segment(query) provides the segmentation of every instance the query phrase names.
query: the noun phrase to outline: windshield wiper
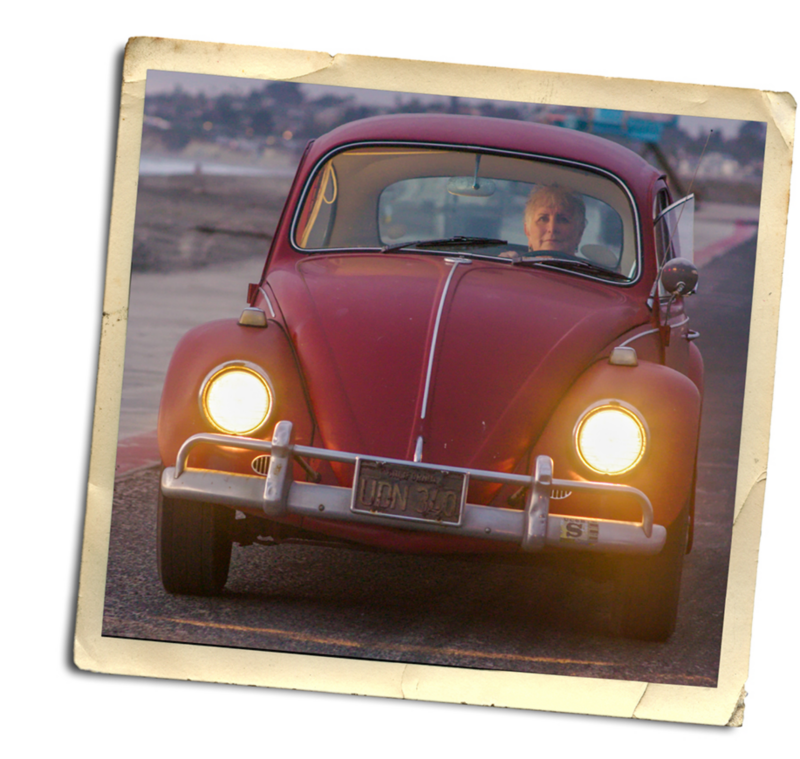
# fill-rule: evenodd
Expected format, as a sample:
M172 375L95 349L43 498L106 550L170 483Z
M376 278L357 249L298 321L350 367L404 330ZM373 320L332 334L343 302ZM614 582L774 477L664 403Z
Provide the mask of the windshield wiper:
M513 265L526 265L533 266L542 265L548 267L560 268L572 271L583 271L604 276L613 279L621 281L628 281L629 277L616 271L608 269L583 259L565 258L554 256L544 255L526 256L511 259Z
M381 249L380 253L389 253L399 251L408 248L433 247L460 247L492 245L504 245L508 244L506 240L495 239L491 238L456 235L448 238L424 240L404 242L386 246Z

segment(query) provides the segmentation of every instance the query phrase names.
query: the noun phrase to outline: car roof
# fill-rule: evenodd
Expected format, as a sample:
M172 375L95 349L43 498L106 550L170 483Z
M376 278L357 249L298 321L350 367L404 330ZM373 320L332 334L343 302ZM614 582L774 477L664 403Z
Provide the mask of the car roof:
M516 120L464 115L430 114L400 114L373 117L348 123L337 128L319 138L311 148L316 157L345 144L368 141L432 142L544 155L587 164L608 170L641 192L663 173L655 168L633 151L607 139L561 127Z

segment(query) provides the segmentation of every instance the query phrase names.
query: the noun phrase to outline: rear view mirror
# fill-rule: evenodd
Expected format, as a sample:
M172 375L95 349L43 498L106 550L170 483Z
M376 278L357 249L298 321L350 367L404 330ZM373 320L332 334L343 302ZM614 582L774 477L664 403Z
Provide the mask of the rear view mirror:
M496 188L494 180L469 177L451 177L447 184L447 190L449 194L460 196L485 197L493 195Z
M475 168L473 177L451 177L447 184L447 189L448 193L458 196L485 197L493 195L496 188L495 182L489 179L485 179L479 178L479 170L481 159L481 154L475 154Z

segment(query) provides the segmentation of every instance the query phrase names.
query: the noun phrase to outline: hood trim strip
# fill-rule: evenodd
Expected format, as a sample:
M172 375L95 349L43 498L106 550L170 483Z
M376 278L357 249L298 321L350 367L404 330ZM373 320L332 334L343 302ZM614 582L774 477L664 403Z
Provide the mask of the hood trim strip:
M440 298L429 353L428 364L423 397L420 419L424 420L426 416L433 366L439 329L445 301L450 285L453 276L459 264L470 264L471 260L463 258L455 258L451 259L446 259L446 263L452 263L452 267L447 278Z

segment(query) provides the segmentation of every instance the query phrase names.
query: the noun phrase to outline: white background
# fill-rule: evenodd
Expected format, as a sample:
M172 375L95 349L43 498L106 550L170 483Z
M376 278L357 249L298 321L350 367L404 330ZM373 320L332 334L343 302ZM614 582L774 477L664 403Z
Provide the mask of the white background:
M252 754L282 751L295 755L400 756L536 754L547 749L568 756L590 752L596 755L697 756L720 752L736 757L795 747L793 687L799 673L796 643L798 496L790 481L797 445L797 331L800 320L797 202L790 212L768 484L744 727L738 730L201 684L189 684L87 674L74 668L71 652L96 369L122 55L130 36L154 36L505 67L721 85L800 93L796 25L783 2L767 0L737 9L733 4L606 2L443 4L410 0L400 3L319 2L257 2L177 4L147 0L133 4L37 3L8 16L2 55L6 84L2 123L4 149L3 258L3 424L6 497L2 498L5 533L0 559L4 578L4 744L27 756L75 749L96 756Z

